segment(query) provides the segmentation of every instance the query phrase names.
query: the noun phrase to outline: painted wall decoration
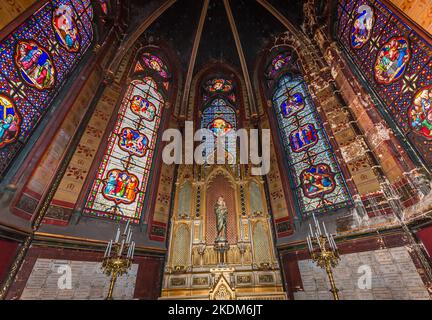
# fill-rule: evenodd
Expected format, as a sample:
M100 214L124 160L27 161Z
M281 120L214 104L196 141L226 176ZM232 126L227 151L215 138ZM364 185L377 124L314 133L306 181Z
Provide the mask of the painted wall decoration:
M117 120L109 138L107 147L83 211L86 214L118 220L130 219L133 223L138 223L144 206L144 200L148 186L147 186L152 166L162 111L165 100L159 88L159 84L152 77L148 76L143 79L136 79L131 82L120 107Z
M374 23L374 16L373 9L369 6L365 5L361 5L357 10L358 14L357 18L354 20L352 29L351 34L351 46L355 49L361 48L370 38L372 32L372 28Z
M297 202L299 213L305 215L315 212L326 212L347 206L352 202L339 166L335 158L327 136L306 85L302 76L286 73L279 76L279 81L273 95L273 104L278 124L280 136L285 150L285 156L287 160L287 169L285 173L289 176L292 189ZM295 108L296 112L286 112L287 97L302 97L301 108Z
M14 135L14 139L8 139L6 143L0 143L0 175L4 173L12 161L29 139L32 133L52 104L54 99L72 71L88 49L93 39L93 30L92 23L93 11L89 0L52 0L45 4L25 21L9 34L4 37L0 44L0 95L8 97L15 110L15 122L19 128ZM12 125L12 130L9 126L9 137L16 127Z
M53 26L56 33L56 36L59 42L67 51L71 52L75 52L79 51L80 45L79 33L78 28L76 22L76 16L75 12L71 6L67 5L61 5L53 10Z
M17 111L12 99L0 93L0 148L7 144L9 144L16 140L18 136L20 127L21 119Z
M428 127L430 123L427 118L428 108L423 108L420 112L418 95L424 89L432 85L432 44L430 40L424 38L419 34L411 23L386 6L384 2L377 0L338 0L338 15L336 29L338 39L347 56L366 80L368 86L379 98L382 102L377 107L391 116L390 126L398 126L415 151L408 147L407 152L413 153L423 161L426 166L432 167L432 141L428 136ZM371 18L367 21L369 15L367 9L363 18L365 29L360 25L358 32L369 36L364 38L363 43L356 41L353 46L353 27L360 14L366 6L371 8L373 21L370 33L365 25L371 25ZM423 104L428 99L423 99Z
M418 91L414 97L412 102L409 108L409 119L410 125L413 131L418 134L428 139L432 139L432 84L430 86L423 88Z

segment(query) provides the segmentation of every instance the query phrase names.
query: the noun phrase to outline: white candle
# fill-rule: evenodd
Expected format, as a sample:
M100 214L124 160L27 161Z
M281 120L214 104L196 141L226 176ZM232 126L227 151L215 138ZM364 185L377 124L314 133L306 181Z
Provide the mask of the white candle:
M310 223L309 222L310 234L312 238L314 234L314 233L312 229L312 227Z
M132 260L134 256L135 246L135 242L132 242L132 247L131 258Z
M126 243L129 244L132 236L132 232L133 231L129 230Z
M126 235L127 234L130 222L130 220L128 220L124 231L124 235Z
M109 243L108 241L104 255L104 258L106 258L108 254Z
M322 222L323 227L325 235L326 234L327 236L328 231L327 233L326 227L324 222Z
M121 244L120 249L118 254L120 257L123 251L125 241L123 238Z
M127 258L131 258L130 257L132 247L131 245L128 247Z
M313 250L312 242L310 237L308 234L307 239L309 250L311 253Z
M337 245L334 239L333 235L331 235L331 237L334 247L335 250L337 250Z
M118 227L116 236L115 240L116 244L119 240L120 232L120 227Z
M110 256L111 252L112 245L112 241L111 239L108 245L108 251L107 256Z

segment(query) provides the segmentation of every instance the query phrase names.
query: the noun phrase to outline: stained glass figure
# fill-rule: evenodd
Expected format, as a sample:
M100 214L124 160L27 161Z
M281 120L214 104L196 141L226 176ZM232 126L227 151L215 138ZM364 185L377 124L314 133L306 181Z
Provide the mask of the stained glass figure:
M312 146L318 142L318 137L317 132L313 124L307 124L302 126L298 129L294 130L289 136L291 149L295 152L299 152L304 150Z
M155 71L163 78L168 78L169 76L168 70L164 62L158 57L150 53L147 52L143 53L142 58L146 66L151 69Z
M232 137L232 129L236 129L237 124L236 113L234 109L229 105L225 99L219 98L215 98L213 101L212 99L203 112L201 123L201 128L206 128L213 132L216 141L217 138L221 138L225 139L225 157L230 165L235 162L236 156L236 139ZM216 146L210 141L206 141L205 152L205 156L209 164L210 163L216 163Z
M220 78L216 78L216 79L209 80L206 85L206 90L211 93L228 93L232 91L233 89L233 84L231 80L224 79Z
M123 150L131 154L131 155L135 155L140 157L145 156L148 146L148 138L143 134L138 131L131 128L125 127L127 128L123 128L120 134L119 147Z
M47 50L36 42L34 41L21 41L17 42L15 60L17 66L24 81L29 85L39 90L50 89L54 87L56 74L51 57Z
M304 99L301 93L295 93L291 95L287 93L286 95L286 99L281 105L281 111L284 117L287 118L291 117L304 108Z
M117 204L123 203L128 204L134 202L138 191L138 187L139 181L137 177L126 170L122 171L122 170L115 169L109 171L106 178L103 182L104 186L102 193L105 198L113 201Z
M21 119L18 113L14 104L13 100L6 96L0 93L0 148L4 147L4 146L13 142L17 139L19 133L20 127Z
M314 165L302 171L300 178L305 197L314 198L322 198L323 195L331 193L335 187L334 174L331 170L327 164L317 164L319 165Z
M268 68L267 73L268 77L275 77L277 73L290 63L292 58L290 53L289 52L285 52L280 54L279 54L272 60L270 65Z
M381 49L378 54L375 64L375 73L374 73L376 81L382 84L390 84L395 81L396 81L402 76L404 72L411 55L409 47L408 42L404 37L396 37L398 38L393 38L383 45Z
M358 15L354 21L351 33L351 45L354 49L358 49L362 47L367 41L369 41L372 33L372 29L374 22L374 15L373 10L370 6L366 5L361 5L358 9Z
M421 89L417 92L413 99L411 106L409 107L408 114L410 125L413 131L418 134L428 139L432 139L432 85Z
M71 6L67 5L60 5L59 7L54 9L52 21L53 25L56 35L58 41L67 51L72 52L78 52L80 48L80 42L78 28L77 28L75 12Z

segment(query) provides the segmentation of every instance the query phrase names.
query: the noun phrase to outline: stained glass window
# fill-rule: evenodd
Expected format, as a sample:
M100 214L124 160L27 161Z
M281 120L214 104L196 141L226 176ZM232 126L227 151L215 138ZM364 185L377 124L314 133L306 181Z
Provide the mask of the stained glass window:
M335 158L319 116L301 75L284 74L280 79L273 97L273 104L277 119L281 138L283 143L288 165L288 173L297 201L299 210L303 214L333 210L344 207L351 201L342 174Z
M164 100L157 83L152 77L146 77L142 80L133 80L130 85L120 107L115 127L110 136L108 145L101 163L83 213L89 213L93 215L119 220L131 219L132 222L138 223L141 215L156 144Z
M207 81L204 86L203 100L205 105L203 109L201 123L201 128L205 128L211 131L214 136L214 142L207 139L204 152L208 163L217 163L216 143L217 139L224 139L225 157L227 163L232 164L236 162L236 140L235 131L237 127L236 107L232 104L236 102L233 81L223 78L214 78Z
M1 41L0 46L0 175L4 172L13 159L28 140L36 126L47 111L70 73L75 67L89 47L93 39L92 16L92 9L90 1L72 0L52 0L44 5L23 23Z
M422 37L407 23L402 20L396 13L391 11L381 0L340 0L338 6L337 32L339 40L345 52L358 71L363 75L372 90L380 100L383 112L390 115L392 120L388 124L398 126L417 151L417 153L430 168L432 164L432 95L431 91L432 81L432 44Z

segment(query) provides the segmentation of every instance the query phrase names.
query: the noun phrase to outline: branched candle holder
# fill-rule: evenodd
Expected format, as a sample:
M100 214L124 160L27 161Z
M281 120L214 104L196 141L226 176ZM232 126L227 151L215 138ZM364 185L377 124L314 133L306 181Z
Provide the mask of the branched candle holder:
M333 293L334 300L339 300L339 291L336 286L333 275L333 270L331 269L336 267L340 259L340 258L337 246L332 234L329 234L326 229L324 222L322 223L324 234L321 230L321 228L314 214L313 216L314 226L313 228L311 224L309 224L309 233L306 239L307 241L309 252L313 261L321 268L325 269L329 279L330 284L332 289L329 291Z
M118 277L128 272L132 264L135 248L135 242L131 241L132 233L130 226L130 220L128 220L124 232L120 235L120 227L118 227L115 239L109 241L105 251L104 258L102 264L102 269L107 276L111 276L110 284L106 300L112 300L113 292L116 281Z

